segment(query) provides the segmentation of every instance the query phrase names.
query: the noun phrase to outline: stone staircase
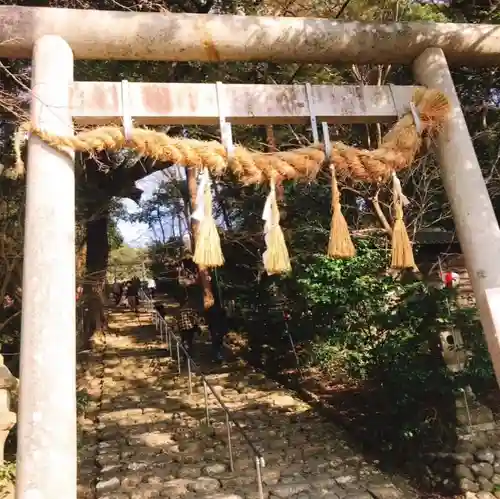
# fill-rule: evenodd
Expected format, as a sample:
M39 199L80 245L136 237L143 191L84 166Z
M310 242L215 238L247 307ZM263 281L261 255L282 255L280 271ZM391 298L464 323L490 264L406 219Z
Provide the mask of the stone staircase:
M98 342L95 353L82 369L80 380L92 399L85 416L80 419L81 436L79 499L104 499L193 498L218 499L259 498L255 455L241 433L231 425L231 445L234 473L230 469L226 414L212 394L208 396L210 426L206 424L205 395L202 380L193 373L191 395L186 368L179 376L176 362L168 356L157 338L149 315L115 311L109 317L110 332ZM326 422L307 405L270 380L236 362L223 368L206 364L202 367L208 381L265 459L266 466L261 470L264 498L391 499L420 497L401 477L388 477L348 446L341 431Z

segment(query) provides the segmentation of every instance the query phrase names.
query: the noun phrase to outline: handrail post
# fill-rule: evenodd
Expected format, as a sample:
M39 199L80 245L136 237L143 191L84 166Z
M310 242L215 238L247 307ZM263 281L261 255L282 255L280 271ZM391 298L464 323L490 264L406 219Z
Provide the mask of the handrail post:
M180 344L178 339L176 338L177 359L178 367L178 373L180 376L182 372L180 354Z
M187 356L187 361L188 375L188 379L189 395L191 395L193 394L192 385L192 376L191 365L191 361L189 356Z
M204 396L205 406L205 411L206 425L209 426L210 424L210 419L208 401L208 390L207 383L205 379L203 379Z
M255 459L256 469L256 473L258 489L259 499L264 499L261 468L261 459L263 459L259 456L256 456Z
M228 449L230 464L230 468L231 472L234 472L234 465L232 449L231 430L231 426L228 413L226 410L225 415L225 416L227 431L228 445Z

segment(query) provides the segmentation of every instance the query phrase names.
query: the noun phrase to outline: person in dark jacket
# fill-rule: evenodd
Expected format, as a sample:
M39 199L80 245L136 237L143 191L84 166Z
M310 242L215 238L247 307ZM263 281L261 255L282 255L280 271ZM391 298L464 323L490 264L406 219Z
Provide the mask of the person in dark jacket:
M227 315L227 313L218 300L215 300L215 303L205 311L205 318L210 334L213 354L216 361L223 361L223 340L229 330Z
M130 282L127 288L126 294L129 306L137 315L138 313L139 300L140 280L135 277Z
M123 292L123 287L121 283L116 280L114 281L112 288L112 292L115 304L115 307L119 305L122 298Z
M166 309L163 303L158 303L158 302L154 304L154 307L156 311L157 311L161 318L165 319L166 317Z

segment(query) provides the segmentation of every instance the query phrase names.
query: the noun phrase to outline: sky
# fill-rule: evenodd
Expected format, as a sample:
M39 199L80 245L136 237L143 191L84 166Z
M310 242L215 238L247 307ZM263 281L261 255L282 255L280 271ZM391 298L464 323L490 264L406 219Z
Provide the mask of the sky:
M132 247L143 247L152 239L152 233L146 224L140 223L132 223L120 220L118 223L118 227L124 239L124 243ZM146 200L152 197L164 176L162 171L158 171L136 182L136 186L144 191L141 200ZM124 199L121 201L128 213L133 213L139 210L138 205L133 201L129 199Z
M161 183L175 178L180 179L185 179L185 172L183 168L175 165L165 170L161 170L151 174L135 183L136 186L143 191L140 201L145 201L151 198L157 191ZM121 220L118 220L118 227L124 239L124 243L132 247L139 248L143 248L154 239L154 233L145 223L132 223ZM125 197L121 201L127 212L131 214L139 211L139 207L135 202ZM166 231L169 227L164 227Z

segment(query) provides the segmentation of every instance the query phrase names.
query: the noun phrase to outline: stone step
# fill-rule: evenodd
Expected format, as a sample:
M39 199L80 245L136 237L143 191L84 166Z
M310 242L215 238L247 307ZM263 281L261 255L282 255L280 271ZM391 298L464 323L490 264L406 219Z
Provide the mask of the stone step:
M184 496L186 499L191 496L203 498L226 498L237 497L248 498L258 497L258 486L255 477L236 476L230 480L224 480L219 477L171 478L166 475L162 477L153 475L139 481L136 474L121 478L115 477L99 481L97 485L97 497L104 499L122 493L138 497L149 497L157 495L175 498ZM272 485L263 484L263 497L272 497L282 498L297 497L301 493L304 498L331 497L356 499L400 499L405 496L392 485L369 485L365 488L359 486L353 481L339 484L336 480L326 477L310 480L282 482Z
M228 438L224 412L211 392L208 396L210 425L206 426L204 389L201 377L192 374L192 394L190 394L186 369L179 377L175 362L166 357L151 358L146 347L154 330L135 327L133 331L110 337L101 370L102 386L94 424L94 444L83 455L80 476L92 473L92 452L97 466L96 495L97 499L148 499L152 498L215 499L259 499L255 460L245 438L231 425L231 444L234 472L230 471ZM267 465L261 469L264 498L324 499L397 499L418 497L406 490L404 494L384 475L349 448L341 431L324 421L305 404L288 391L258 373L235 366L234 371L209 373L207 378L252 442L264 456ZM128 341L126 334L134 335Z
M247 461L248 467L243 466L244 461L235 461L235 473L228 472L229 466L226 462L192 460L192 462L172 461L165 455L152 453L144 456L142 460L131 459L126 463L117 459L102 463L101 476L97 488L106 492L120 490L127 490L133 482L138 488L175 489L179 495L182 490L190 491L222 490L228 493L232 492L247 494L257 489L256 471L252 466L251 458ZM395 499L403 497L389 482L378 475L361 477L357 472L342 472L337 470L309 475L297 472L299 468L291 466L287 469L284 465L261 469L262 478L266 493L279 497L286 497L304 492L316 494L336 491L337 495L353 494L368 490L378 491L382 499ZM136 483L138 478L147 485Z
M240 496L235 494L228 493L230 494L222 493L215 493L217 494L213 494L198 496L201 499L244 499Z

